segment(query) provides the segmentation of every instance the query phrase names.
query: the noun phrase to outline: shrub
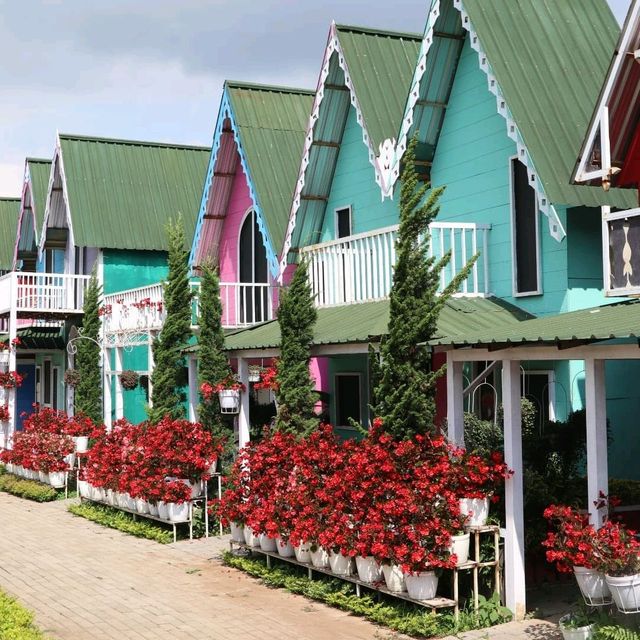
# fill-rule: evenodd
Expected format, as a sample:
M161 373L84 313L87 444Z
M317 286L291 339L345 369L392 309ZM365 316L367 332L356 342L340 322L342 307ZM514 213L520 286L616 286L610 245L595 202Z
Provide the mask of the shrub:
M42 633L33 623L33 614L18 603L16 599L0 591L0 638L8 640L45 640L45 636Z
M27 480L19 478L11 474L4 473L0 475L0 490L9 493L18 497L24 498L38 502L47 502L56 500L58 497L58 492L50 486L31 480Z

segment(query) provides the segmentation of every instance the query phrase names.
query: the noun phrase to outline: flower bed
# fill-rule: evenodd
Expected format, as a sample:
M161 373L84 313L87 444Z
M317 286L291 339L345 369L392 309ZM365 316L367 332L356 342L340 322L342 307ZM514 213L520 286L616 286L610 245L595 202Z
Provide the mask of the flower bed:
M416 585L416 579L430 580L433 588L435 570L455 567L458 561L453 538L464 532L470 514L462 514L460 499L466 497L486 499L492 495L509 472L498 454L487 461L448 445L442 437L417 436L410 440L396 441L383 431L381 421L376 421L368 437L361 441L339 441L328 424L303 440L284 433L266 434L260 442L249 444L240 454L227 482L227 489L220 501L213 501L212 507L224 521L230 523L237 540L242 533L246 543L290 555L293 548L298 560L325 567L328 562L335 574L353 572L353 558L359 559L358 570L373 580L380 580L380 566L386 572L388 589L404 590Z

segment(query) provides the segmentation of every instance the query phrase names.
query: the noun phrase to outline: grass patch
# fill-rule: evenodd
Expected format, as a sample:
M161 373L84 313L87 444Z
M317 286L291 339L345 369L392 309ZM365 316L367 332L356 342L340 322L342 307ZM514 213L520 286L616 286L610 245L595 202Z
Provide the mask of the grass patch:
M8 473L0 473L0 491L4 491L13 495L23 498L42 503L57 500L59 496L59 492L51 486L32 480L27 480Z
M46 636L33 624L33 614L21 605L12 597L1 591L0 592L0 638L4 640L46 640Z
M319 577L310 580L306 574L306 569L283 563L269 569L263 557L243 557L227 552L223 557L225 564L243 571L261 580L265 585L275 588L282 588L365 618L372 622L411 636L427 638L453 634L468 630L482 628L510 620L511 616L510 612L500 605L496 595L488 600L481 597L481 606L478 615L463 609L457 622L452 611L434 614L419 606L378 593L365 594L359 597L355 594L355 585L337 578Z
M72 514L85 518L106 527L112 528L134 536L151 540L164 544L173 542L173 531L144 518L134 521L132 514L110 507L86 502L82 503L69 505L68 509Z

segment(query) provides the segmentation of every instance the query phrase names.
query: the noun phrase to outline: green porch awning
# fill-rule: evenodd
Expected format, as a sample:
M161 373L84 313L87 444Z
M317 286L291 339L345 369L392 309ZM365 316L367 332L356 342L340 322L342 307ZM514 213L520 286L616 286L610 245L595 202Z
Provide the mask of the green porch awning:
M379 341L387 332L389 317L389 300L378 301L322 308L318 309L318 318L315 326L312 346L347 344L360 344ZM523 319L532 317L525 312L496 298L453 298L447 302L440 316L438 324L439 336L458 335L472 330L487 331L494 329L503 329L520 323ZM278 321L271 322L235 332L226 336L226 350L235 351L278 348L280 344L280 334ZM190 348L191 353L198 348Z
M62 327L25 327L17 330L17 335L21 341L21 345L18 351L25 349L29 350L33 349L50 350L65 350L65 342ZM0 342L7 342L9 338L9 334L0 334Z
M570 345L578 343L587 343L615 339L640 339L640 300L629 300L598 307L527 320L510 326L496 326L490 329L474 326L462 331L443 335L430 341L432 346L499 346L506 345L515 346L531 344L544 345Z

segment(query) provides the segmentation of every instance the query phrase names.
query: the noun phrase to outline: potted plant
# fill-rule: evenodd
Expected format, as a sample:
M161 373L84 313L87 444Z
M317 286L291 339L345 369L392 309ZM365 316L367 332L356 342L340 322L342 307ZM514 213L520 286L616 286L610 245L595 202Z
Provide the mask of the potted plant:
M606 583L610 590L617 608L621 611L627 613L633 613L640 612L640 542L636 539L635 532L626 528L624 524L608 521L598 530L596 541L597 549L603 560L602 564L604 568Z
M9 371L0 373L0 386L6 389L21 387L24 377L16 371Z
M71 388L75 388L79 384L81 375L79 370L73 369L74 368L70 368L65 371L64 376L64 380L65 384Z
M222 413L235 414L239 412L240 406L240 393L247 390L245 385L238 381L236 377L232 375L220 381L215 385L214 390L218 395L221 411Z
M595 624L586 612L581 611L569 613L561 617L558 623L560 629L564 640L588 640L592 638L595 630Z
M10 421L11 417L8 405L1 405L0 408L0 422Z
M139 381L139 377L138 373L132 370L123 370L120 375L120 383L122 387L126 390L133 390L138 387Z

